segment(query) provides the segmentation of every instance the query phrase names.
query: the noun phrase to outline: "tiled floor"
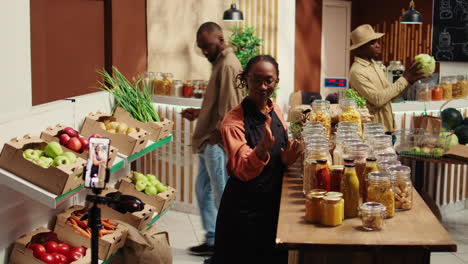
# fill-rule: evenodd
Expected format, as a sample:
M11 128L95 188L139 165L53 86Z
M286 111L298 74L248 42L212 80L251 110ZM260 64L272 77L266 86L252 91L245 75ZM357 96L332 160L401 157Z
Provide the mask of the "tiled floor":
M199 216L197 215L183 213L172 210L162 217L157 223L158 227L169 232L171 245L173 250L173 264L199 264L203 263L204 257L191 256L187 252L187 248L199 244L203 242L203 230ZM444 217L443 224L456 241L458 246L458 252L454 253L433 253L431 256L431 264L468 264L468 210L464 210L448 216Z

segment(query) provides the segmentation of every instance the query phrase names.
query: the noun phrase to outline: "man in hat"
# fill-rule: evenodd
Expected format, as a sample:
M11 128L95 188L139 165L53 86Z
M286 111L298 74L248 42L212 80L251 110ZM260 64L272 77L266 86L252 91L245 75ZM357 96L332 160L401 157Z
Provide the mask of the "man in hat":
M373 61L381 55L381 47L378 41L384 34L382 33L376 33L370 25L366 24L356 28L351 34L352 45L350 49L355 51L355 59L350 71L350 84L351 88L357 91L360 96L366 98L368 111L375 117L374 121L383 124L387 132L393 132L395 128L391 103L392 99L397 97L415 82L423 78L423 74L419 72L421 68L418 64L412 63L412 65L395 83L389 83L382 69Z

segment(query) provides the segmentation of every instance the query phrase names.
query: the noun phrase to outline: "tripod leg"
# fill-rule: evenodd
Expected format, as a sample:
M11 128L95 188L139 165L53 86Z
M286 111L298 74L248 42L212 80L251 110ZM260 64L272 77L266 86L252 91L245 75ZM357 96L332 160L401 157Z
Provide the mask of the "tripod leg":
M99 239L99 230L100 230L102 226L101 221L100 209L97 205L97 203L93 203L93 205L89 211L89 218L88 225L91 229L91 264L98 264L98 259Z

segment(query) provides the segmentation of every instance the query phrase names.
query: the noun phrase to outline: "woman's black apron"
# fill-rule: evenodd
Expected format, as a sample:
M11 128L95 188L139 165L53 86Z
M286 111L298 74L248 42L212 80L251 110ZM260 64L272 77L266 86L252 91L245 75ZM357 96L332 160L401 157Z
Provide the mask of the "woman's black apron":
M280 148L286 148L287 138L284 127L275 112L271 110L270 115L272 119L271 128L275 141L273 148L269 151L270 160L258 177L248 182L242 182L231 174L225 188L218 213L215 237L215 251L212 262L216 264L225 264L234 263L238 264L257 263L287 263L287 251L281 251L275 248L276 229L277 225L283 174L285 168L281 161ZM258 111L248 99L243 99L242 105L245 123L245 135L248 145L253 149L260 141L264 133L265 115Z

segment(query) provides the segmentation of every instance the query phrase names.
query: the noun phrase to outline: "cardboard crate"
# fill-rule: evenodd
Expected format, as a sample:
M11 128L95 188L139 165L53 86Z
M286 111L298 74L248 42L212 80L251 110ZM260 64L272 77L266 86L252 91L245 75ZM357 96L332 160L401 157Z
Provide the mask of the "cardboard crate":
M40 138L43 139L48 142L54 141L58 142L60 141L59 137L60 133L65 127L65 126L61 124L58 124L54 127L48 127L45 131L41 132L41 134ZM110 167L111 167L114 162L116 157L117 157L118 149L114 147L111 145L109 149L109 156L108 163ZM71 150L64 146L61 146L68 151L75 153L78 156L86 160L88 159L88 151L86 151L82 153L75 152Z
M51 166L47 169L39 166L28 160L23 157L23 151L30 148L43 150L48 143L38 137L27 135L22 138L15 138L5 143L0 156L0 167L54 194L59 195L63 194L80 186L83 182L82 177L81 177L86 161L78 156L75 164L63 165L57 167ZM66 150L62 147L65 152Z
M73 206L57 216L57 220L54 228L54 232L58 234L62 241L76 245L83 246L87 248L91 247L90 243L90 239L74 231L71 225L66 222L73 212L85 208L82 206ZM119 249L123 247L125 243L128 233L128 229L122 226L123 225L118 225L115 231L111 234L105 235L99 238L99 259L104 260L108 259L112 255Z
M115 220L119 220L128 224L138 229L142 229L148 225L151 221L155 212L155 208L149 204L145 204L144 208L142 211L131 213L127 213L123 214L105 205L101 207L101 217ZM104 196L109 193L119 191L111 188L107 188L102 194Z
M118 190L125 194L134 196L142 200L145 204L149 204L154 207L157 213L161 213L165 209L169 207L175 200L176 196L176 192L174 188L168 186L168 190L166 192L160 193L156 195L148 195L143 192L136 190L134 185L129 175L121 180L118 184Z
M120 120L112 116L99 112L95 113L90 113L86 118L82 127L81 134L88 137L96 133L103 137L107 137L111 139L111 145L117 147L119 152L127 156L129 156L142 150L146 147L148 141L149 133L145 130L141 128L136 127L137 132L131 133L129 135L123 134L115 134L108 132L100 127L99 122L103 122L107 120L120 122Z
M155 142L167 137L171 134L174 122L168 119L164 119L160 122L149 122L145 123L135 119L125 110L121 107L117 107L115 111L113 116L122 121L128 124L129 126L142 128L150 133L149 139Z
M45 264L43 262L33 256L33 251L27 248L33 236L37 234L47 232L52 232L48 229L42 227L37 229L32 232L22 236L15 241L10 257L9 262L11 264ZM91 251L89 247L86 251L85 256L81 259L77 261L70 263L73 264L91 264ZM79 246L78 244L74 243L70 243L69 246ZM60 236L58 236L59 240L62 240Z

